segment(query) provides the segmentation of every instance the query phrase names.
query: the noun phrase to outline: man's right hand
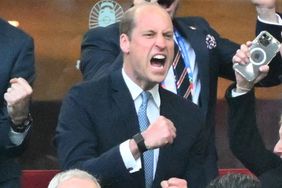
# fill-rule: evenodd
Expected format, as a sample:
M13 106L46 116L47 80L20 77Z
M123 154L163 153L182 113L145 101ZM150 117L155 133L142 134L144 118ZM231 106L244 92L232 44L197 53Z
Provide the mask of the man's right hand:
M168 144L172 144L176 136L176 129L173 123L168 119L163 116L160 116L156 121L151 124L150 125L146 130L141 133L144 139L145 144L148 149L152 149L161 147Z
M242 77L235 69L235 74L236 78L237 88L236 87L237 92L243 92L250 91L254 85L255 84L262 80L267 75L269 71L269 67L268 65L264 65L259 68L260 73L258 77L252 82L247 81L244 77ZM251 47L252 43L253 42L249 41L245 43L247 44L242 44L240 48L240 49L237 50L235 56L234 54L232 61L234 62L232 63L237 63L245 65L251 62L249 60L250 56L250 52L249 48ZM282 50L281 47L280 49Z
M29 107L31 96L33 91L31 87L27 81L25 79L21 78L14 78L10 80L10 82L11 86L6 90L8 91L4 94L4 98L7 104L8 113L13 123L17 125L22 123L23 120L27 118L29 111Z
M236 92L240 93L243 92L247 92L251 90L255 84L259 82L268 74L269 70L269 66L268 65L264 65L260 67L259 68L260 73L259 75L253 82L249 82L236 71L235 70L236 82Z

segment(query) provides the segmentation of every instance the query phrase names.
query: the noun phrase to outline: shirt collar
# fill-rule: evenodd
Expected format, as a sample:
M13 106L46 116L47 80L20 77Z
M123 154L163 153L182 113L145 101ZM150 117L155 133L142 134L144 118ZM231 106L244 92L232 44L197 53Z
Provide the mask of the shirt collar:
M129 76L125 73L124 69L122 67L122 75L125 82L134 101L140 96L143 91L143 89L136 84L136 83L131 80ZM151 94L155 103L159 109L160 105L160 101L159 88L159 83L152 88L153 89L148 90Z

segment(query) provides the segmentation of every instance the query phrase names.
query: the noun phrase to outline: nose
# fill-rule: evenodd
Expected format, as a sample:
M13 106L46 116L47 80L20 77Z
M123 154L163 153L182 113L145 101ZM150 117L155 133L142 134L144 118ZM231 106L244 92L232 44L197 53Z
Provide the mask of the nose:
M164 36L163 35L159 35L156 39L156 43L155 43L157 47L161 50L163 50L166 46L166 40Z
M281 157L282 157L282 140L279 140L275 146L274 149L274 153Z

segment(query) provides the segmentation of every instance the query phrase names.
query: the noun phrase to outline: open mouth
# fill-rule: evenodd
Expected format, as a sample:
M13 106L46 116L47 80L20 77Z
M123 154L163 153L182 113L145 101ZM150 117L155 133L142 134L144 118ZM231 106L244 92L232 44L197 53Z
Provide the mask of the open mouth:
M154 56L150 59L152 60L150 61L152 66L157 67L164 67L164 65L166 60L166 56L164 55L159 54Z
M170 5L175 1L173 0L158 0L158 4L166 8L170 7Z

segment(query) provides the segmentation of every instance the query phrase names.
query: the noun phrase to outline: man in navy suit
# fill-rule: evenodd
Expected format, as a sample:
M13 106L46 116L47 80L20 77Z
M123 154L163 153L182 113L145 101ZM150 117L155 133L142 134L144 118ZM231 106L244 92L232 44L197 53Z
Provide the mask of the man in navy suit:
M174 16L180 0L158 0L157 2L168 12L173 19L174 28L185 41L185 47L187 47L188 58L191 66L195 68L190 77L193 81L194 89L191 93L191 100L200 107L205 116L207 126L210 130L210 141L209 152L206 167L207 179L211 180L218 175L217 160L217 155L214 141L215 113L217 94L217 85L218 77L221 77L234 80L235 78L232 66L232 58L240 47L238 44L223 38L201 17L188 17L174 18ZM81 48L81 58L80 69L83 75L84 80L96 79L105 75L121 66L121 61L115 61L115 59L122 59L122 54L119 45L118 23L105 27L101 27L89 30L84 37ZM278 62L271 64L273 71L268 79L260 83L264 85L278 85L280 82L275 71L279 71L275 67L279 66ZM171 68L165 80L165 88L175 93L178 93L175 84L175 74ZM145 0L133 0L134 4ZM149 2L156 2L156 0L152 0Z
M120 44L123 54L123 69L118 69L99 79L81 83L73 88L65 98L62 106L56 131L55 142L57 149L59 161L63 169L78 168L87 171L99 179L103 188L126 188L131 187L138 188L161 187L165 188L174 186L186 188L188 183L189 188L204 187L207 183L204 171L204 164L206 155L207 137L202 113L195 104L158 86L163 81L172 62L174 52L173 27L170 17L162 8L155 4L143 3L128 10L121 21L120 33ZM138 123L140 110L143 105L144 92L149 95L146 117L148 116L149 123L148 128L142 131L138 128L143 123ZM153 174L152 186L147 184L147 176L148 170L144 170L147 161L142 157L147 152L153 152L154 157L150 160Z
M32 122L31 116L29 112L29 107L32 90L30 85L33 81L35 77L34 58L34 47L32 38L19 29L12 26L4 20L0 19L0 84L0 91L2 96L0 103L0 172L0 187L16 188L20 187L20 165L16 162L16 158L23 152L25 140L30 129L30 126Z

